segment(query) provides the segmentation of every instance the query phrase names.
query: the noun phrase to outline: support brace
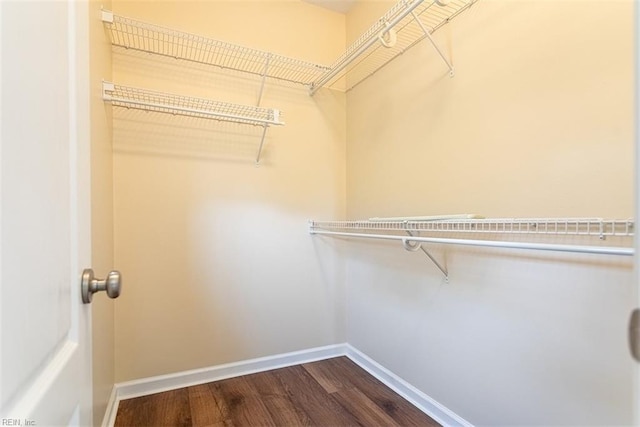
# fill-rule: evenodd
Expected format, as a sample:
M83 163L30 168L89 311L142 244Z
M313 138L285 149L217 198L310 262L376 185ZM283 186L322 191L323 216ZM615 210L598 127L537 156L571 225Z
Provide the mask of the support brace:
M261 83L257 101L257 106L259 107L261 102L264 89L265 83L270 61L271 59L271 55L268 55L266 58L263 71L261 78ZM256 166L259 166L261 154L263 147L267 129L266 123L263 127L263 130L256 160Z
M419 249L423 251L427 256L442 273L444 276L446 283L449 283L448 273L447 269L440 264L422 245L420 242L413 241L409 239L405 239L401 242L403 242L403 247L407 250L412 251L416 251ZM405 231L409 236L414 237L414 235L411 231L407 230Z
M258 96L257 105L259 108L261 101L262 97L266 78L271 58L272 55L268 55L266 58L262 75L261 76L261 83L259 92Z
M268 126L266 124L263 126L263 130L257 156L256 159L256 166L259 166L261 154L263 147L264 142Z
M454 77L454 69L452 65L437 45L431 36L431 35L427 28L426 28L412 9L411 14L426 36L434 48L446 64L449 69L449 73L450 77Z

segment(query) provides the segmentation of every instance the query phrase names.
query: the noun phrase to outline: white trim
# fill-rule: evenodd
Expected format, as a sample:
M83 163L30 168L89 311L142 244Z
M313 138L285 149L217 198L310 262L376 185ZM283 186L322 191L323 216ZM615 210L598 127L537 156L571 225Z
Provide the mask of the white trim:
M116 385L113 386L110 396L101 425L101 427L109 427L115 425L115 420L117 413L119 405L119 400L117 397L117 392Z
M343 343L242 361L193 370L129 381L115 384L103 420L102 427L110 427L114 426L116 416L120 400L132 398L240 376L342 356L346 356L369 373L423 412L444 426L474 427L473 425L434 400L363 353L347 343Z
M225 364L204 368L163 375L125 382L115 384L117 400L132 398L220 380L291 366L334 357L346 355L346 344L332 345L270 356Z
M410 384L372 359L360 351L346 343L346 354L351 360L426 414L444 426L450 426L473 427L473 425L427 395Z

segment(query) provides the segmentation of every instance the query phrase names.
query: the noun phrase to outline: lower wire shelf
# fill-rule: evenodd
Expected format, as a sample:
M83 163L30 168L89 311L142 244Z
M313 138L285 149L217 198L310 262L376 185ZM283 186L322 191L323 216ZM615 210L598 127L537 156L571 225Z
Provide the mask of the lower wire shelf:
M103 86L103 100L110 103L114 106L168 114L230 122L248 125L260 126L264 128L258 154L255 163L259 163L267 128L273 125L285 125L281 118L281 112L276 109L271 109L254 106L249 106L186 96L120 85L104 81Z
M429 219L421 220L414 216L410 219L392 218L388 219L380 218L358 221L309 221L309 232L313 235L401 241L404 248L410 251L422 250L438 268L448 281L448 272L422 245L422 243L449 244L456 245L563 252L607 255L634 256L633 240L635 224L633 220L610 220L598 218L497 218L489 219L479 218L469 215L460 215L470 219ZM629 246L581 245L548 243L528 241L514 241L495 238L500 235L577 236L598 238L601 242L610 237L618 237L629 241ZM422 237L421 233L430 234Z

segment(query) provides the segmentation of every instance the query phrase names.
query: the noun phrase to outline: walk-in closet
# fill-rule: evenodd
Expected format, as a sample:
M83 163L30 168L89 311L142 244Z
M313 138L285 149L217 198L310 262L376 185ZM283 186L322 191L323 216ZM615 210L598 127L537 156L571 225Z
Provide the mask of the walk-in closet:
M44 3L51 20L33 21L35 7L2 2L2 111L26 86L20 61L14 42L38 51L36 38L17 36L36 26L51 68L57 51L72 65L53 69L51 82L25 89L25 99L42 93L46 108L55 108L54 97L69 97L69 128L79 135L63 151L3 150L2 175L3 419L47 425L42 417L83 425L299 425L640 426L640 313L636 254L638 86L636 1L466 0L201 0L195 1L85 0ZM47 249L24 224L48 222L46 203L70 206L71 232L88 231L86 247L71 235L65 254L90 248L67 268L74 285L45 293L51 301L70 294L72 302L61 309L41 311L37 323L53 325L46 346L23 344L39 334L35 322L16 322L20 305L38 293L44 302L45 283L28 288L13 261ZM84 344L87 356L76 376L86 378L84 403L47 406L25 404L56 383L43 367L69 365ZM25 180L23 192L31 192L27 164L39 165L61 152L82 166L66 177L42 184L20 211L10 181ZM31 103L23 101L2 130L8 142L27 137L46 145L48 125L21 124ZM84 305L76 296L75 271L83 272ZM70 188L69 198L56 202L54 186ZM29 271L41 278L51 266L43 261ZM47 32L69 36L58 44ZM73 212L85 205L87 217Z

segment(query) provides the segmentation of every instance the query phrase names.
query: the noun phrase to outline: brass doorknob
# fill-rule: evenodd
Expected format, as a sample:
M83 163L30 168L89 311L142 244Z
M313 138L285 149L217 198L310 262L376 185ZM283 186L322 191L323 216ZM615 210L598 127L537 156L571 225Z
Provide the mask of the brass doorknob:
M93 294L100 291L106 291L108 297L113 299L118 297L121 293L122 279L119 271L110 271L105 279L97 279L94 277L94 273L92 269L85 269L82 274L81 287L82 299L85 304L91 303Z

